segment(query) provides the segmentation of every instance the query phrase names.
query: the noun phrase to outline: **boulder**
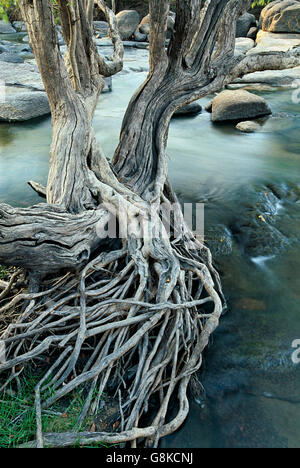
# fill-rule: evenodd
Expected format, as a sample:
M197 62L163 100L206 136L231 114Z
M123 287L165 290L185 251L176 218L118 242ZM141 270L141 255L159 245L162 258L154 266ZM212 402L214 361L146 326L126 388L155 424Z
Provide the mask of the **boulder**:
M177 110L174 114L174 116L189 116L196 115L202 112L202 106L196 102L193 102Z
M0 80L5 81L7 86L19 86L26 87L30 89L34 89L40 91L44 91L44 86L40 74L36 65L26 62L21 64L5 63L5 66L0 66Z
M217 224L206 229L205 240L212 253L214 258L222 256L231 255L233 248L233 237L229 229L225 225Z
M6 22L2 20L0 20L0 34L15 34L16 32L16 31L11 24Z
M142 34L149 35L150 33L150 16L149 14L143 18L139 25L139 30ZM175 16L173 15L171 11L168 17L167 27L168 33L171 33L174 31L175 21ZM168 34L169 37L170 34Z
M254 54L263 53L284 52L288 52L295 48L300 46L300 34L272 33L266 32L261 30L257 35L256 42L256 47L249 51L247 55Z
M50 114L50 108L47 96L45 92L36 92L33 91L29 92L25 92L13 94L7 94L4 102L0 104L0 121L5 121L14 122L25 121L29 120L33 118L39 117Z
M146 42L147 40L147 36L146 34L142 34L139 30L139 29L138 27L134 34L134 37L135 41L140 42Z
M261 12L260 20L259 24L261 29L268 32L279 33L300 33L300 4L299 0L276 0L267 5Z
M272 112L265 99L261 97L244 90L225 90L213 99L212 104L212 122L228 121L232 121L250 119L271 114Z
M232 83L236 86L245 86L249 85L259 87L257 86L265 85L273 87L284 87L293 88L298 81L300 82L300 66L293 68L289 69L277 70L269 70L247 74L240 78L237 79Z
M254 40L250 39L251 38L241 37L243 38L238 38L236 39L235 50L235 55L238 56L242 54L245 55L249 50L253 49L255 44Z
M261 127L260 126L259 124L253 121L243 121L245 122L241 122L236 125L236 129L244 133L253 133L259 131Z
M259 30L258 27L254 26L256 27L251 27L249 31L248 30L247 38L249 38L255 41Z
M147 35L149 35L150 31L150 17L151 16L147 15L142 20L139 25L139 29L140 33Z
M24 63L24 59L19 55L14 53L7 52L3 52L5 53L0 53L0 61L4 62L15 63Z
M247 37L247 35L249 31L252 26L256 26L256 20L255 16L249 13L245 13L244 15L240 16L238 20L237 19L236 37Z
M140 18L138 12L134 10L123 10L116 15L117 22L119 30L122 40L129 40L136 30L139 24Z

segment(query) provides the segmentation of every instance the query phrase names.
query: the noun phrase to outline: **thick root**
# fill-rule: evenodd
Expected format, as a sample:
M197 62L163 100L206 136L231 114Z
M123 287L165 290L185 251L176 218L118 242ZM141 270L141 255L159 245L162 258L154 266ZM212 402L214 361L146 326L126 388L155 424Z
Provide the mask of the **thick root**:
M209 252L199 243L199 250L189 250L182 239L173 242L159 240L145 241L131 238L121 250L101 254L94 259L77 275L70 273L61 278L40 284L39 292L20 294L5 302L0 309L0 316L9 314L13 309L16 320L3 330L0 343L5 352L5 358L0 365L0 371L12 371L11 376L3 387L21 372L27 362L48 355L55 357L53 364L36 389L37 437L37 446L66 446L74 443L74 437L82 444L100 441L108 443L121 443L130 441L133 447L139 442L145 445L157 446L160 438L175 431L184 421L188 413L187 387L192 376L200 367L202 362L202 353L218 323L223 308L219 286L219 278L212 267ZM41 411L51 407L55 402L82 386L88 390L84 407L78 421L78 428L88 413L97 413L103 392L109 387L119 401L119 425L117 433L94 433L42 434ZM179 398L177 415L170 420L169 409L175 395ZM83 363L82 354L88 356ZM52 389L50 398L48 389Z

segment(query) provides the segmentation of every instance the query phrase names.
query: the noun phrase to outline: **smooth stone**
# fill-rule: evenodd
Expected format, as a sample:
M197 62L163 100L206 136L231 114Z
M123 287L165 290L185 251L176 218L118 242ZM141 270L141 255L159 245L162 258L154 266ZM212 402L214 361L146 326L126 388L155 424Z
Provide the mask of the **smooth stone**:
M7 53L3 52L5 53L0 54L0 61L10 63L24 63L24 60L20 55L12 53Z
M7 63L5 65L0 67L0 80L5 81L7 86L20 86L30 88L41 91L44 91L44 85L41 78L40 74L36 65L28 62L26 62L21 64Z
M244 90L225 90L215 97L212 102L212 121L217 122L231 120L243 120L271 114L272 113L265 99L261 97Z
M138 27L134 34L135 41L140 42L145 42L147 39L147 35L145 34L143 34L139 31Z
M244 133L253 133L259 131L261 128L261 126L255 122L251 121L244 121L242 122L241 122L236 125L236 129Z
M255 43L254 40L250 39L251 38L241 37L243 38L238 38L236 39L235 48L235 55L237 56L242 54L244 55L250 50L254 47Z
M140 17L137 11L133 10L124 10L120 12L116 15L116 16L119 32L122 39L122 40L126 40L130 39L138 27L140 21Z
M298 80L300 80L300 66L293 68L289 69L277 70L269 70L258 72L248 74L241 78L234 80L233 84L240 85L250 85L258 87L258 88L262 85L274 87L288 87L293 88Z
M256 27L251 27L249 31L248 30L247 38L249 38L255 41L259 30L258 27L254 26Z
M272 2L263 9L261 13L260 18L259 24L261 28L265 31L276 33L300 33L300 4L298 0L277 0Z
M245 13L244 15L240 16L237 22L236 37L246 37L251 27L252 26L256 26L256 19L254 15L249 13Z
M15 122L25 121L50 114L50 108L47 96L45 92L26 92L15 94L7 94L5 98L5 102L0 104L0 120L4 121Z
M197 115L202 112L202 107L200 104L193 102L177 110L174 114L174 116L190 116Z
M300 34L277 34L263 31L259 31L257 35L256 42L256 47L247 52L247 55L253 54L279 52L287 52L297 47L300 47Z
M148 36L149 36L150 32L150 16L148 13L141 21L138 27L140 33L144 34ZM176 15L172 12L170 12L168 18L167 25L167 29L168 33L172 33L174 31L175 21L175 17Z

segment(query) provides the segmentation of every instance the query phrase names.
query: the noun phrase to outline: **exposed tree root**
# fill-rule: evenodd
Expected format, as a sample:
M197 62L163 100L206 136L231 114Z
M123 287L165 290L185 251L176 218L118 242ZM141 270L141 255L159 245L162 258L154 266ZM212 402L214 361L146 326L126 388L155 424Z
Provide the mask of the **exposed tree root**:
M66 446L79 439L81 444L99 441L110 443L120 443L130 441L134 447L137 440L147 439L147 443L157 447L159 439L177 429L184 421L188 413L187 387L192 375L199 369L202 359L202 353L218 323L223 308L219 288L219 279L211 264L210 253L195 239L198 250L188 248L188 239L175 240L172 244L168 240L152 239L150 249L148 240L138 239L131 237L121 249L97 256L78 274L68 274L61 278L40 284L39 292L20 294L6 302L0 309L0 315L14 313L18 318L2 332L0 343L5 350L6 360L0 364L0 372L11 370L11 375L1 390L14 378L18 376L28 361L51 355L61 349L60 355L36 389L37 445ZM101 396L106 389L113 390L120 403L120 424L118 433L69 434L59 435L42 435L41 411L50 407L57 401L83 384L88 391L86 402L78 421L78 428L88 412L97 413ZM178 398L178 411L171 421L168 412L170 402L176 394ZM83 365L80 357L83 352L89 356ZM51 397L43 398L48 388L52 389ZM94 399L96 389L98 397Z

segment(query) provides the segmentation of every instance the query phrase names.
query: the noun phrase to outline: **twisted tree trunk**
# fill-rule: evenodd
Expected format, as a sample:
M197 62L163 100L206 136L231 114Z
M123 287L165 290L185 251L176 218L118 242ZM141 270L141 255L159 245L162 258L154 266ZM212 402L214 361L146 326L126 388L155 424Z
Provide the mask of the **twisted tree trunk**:
M109 20L111 36L115 46L113 57L107 63L98 54L92 38L92 18L93 0L58 1L61 24L68 51L63 61L58 45L51 0L20 0L20 6L51 106L53 134L50 157L49 177L46 192L47 202L27 209L16 209L0 204L0 263L24 268L31 274L30 290L6 301L0 309L0 315L18 311L20 317L3 332L1 345L6 351L6 360L0 364L0 371L12 370L11 379L16 377L16 367L48 352L56 356L55 362L36 390L37 426L37 445L70 445L79 437L82 444L93 441L116 442L131 441L134 447L138 438L156 446L160 438L177 429L188 415L187 388L191 378L201 366L203 351L221 316L223 301L219 277L213 267L210 252L193 234L185 224L179 207L172 222L181 235L167 237L161 203L171 209L177 201L167 177L166 146L170 119L175 111L186 104L218 90L243 72L262 69L267 59L273 67L291 67L300 59L297 53L283 56L234 58L235 24L238 16L248 9L250 0L177 0L175 32L166 51L165 47L169 0L150 0L150 70L147 79L132 98L123 121L119 144L110 165L93 137L92 121L97 101L103 87L103 77L116 73L122 68L123 46L118 34L115 17L102 0L96 1ZM78 423L82 422L89 410L97 411L101 395L108 384L118 394L121 420L118 434L42 434L40 411L83 384L89 387L87 399ZM113 246L104 243L99 234L110 220L112 212L116 212L119 230L129 234ZM169 420L169 404L173 395L178 395L178 413ZM82 350L88 351L89 359L79 373L78 359ZM41 397L49 386L55 387L52 396L41 403ZM9 284L0 295L2 301L9 292ZM98 397L94 400L94 390L98 388Z

